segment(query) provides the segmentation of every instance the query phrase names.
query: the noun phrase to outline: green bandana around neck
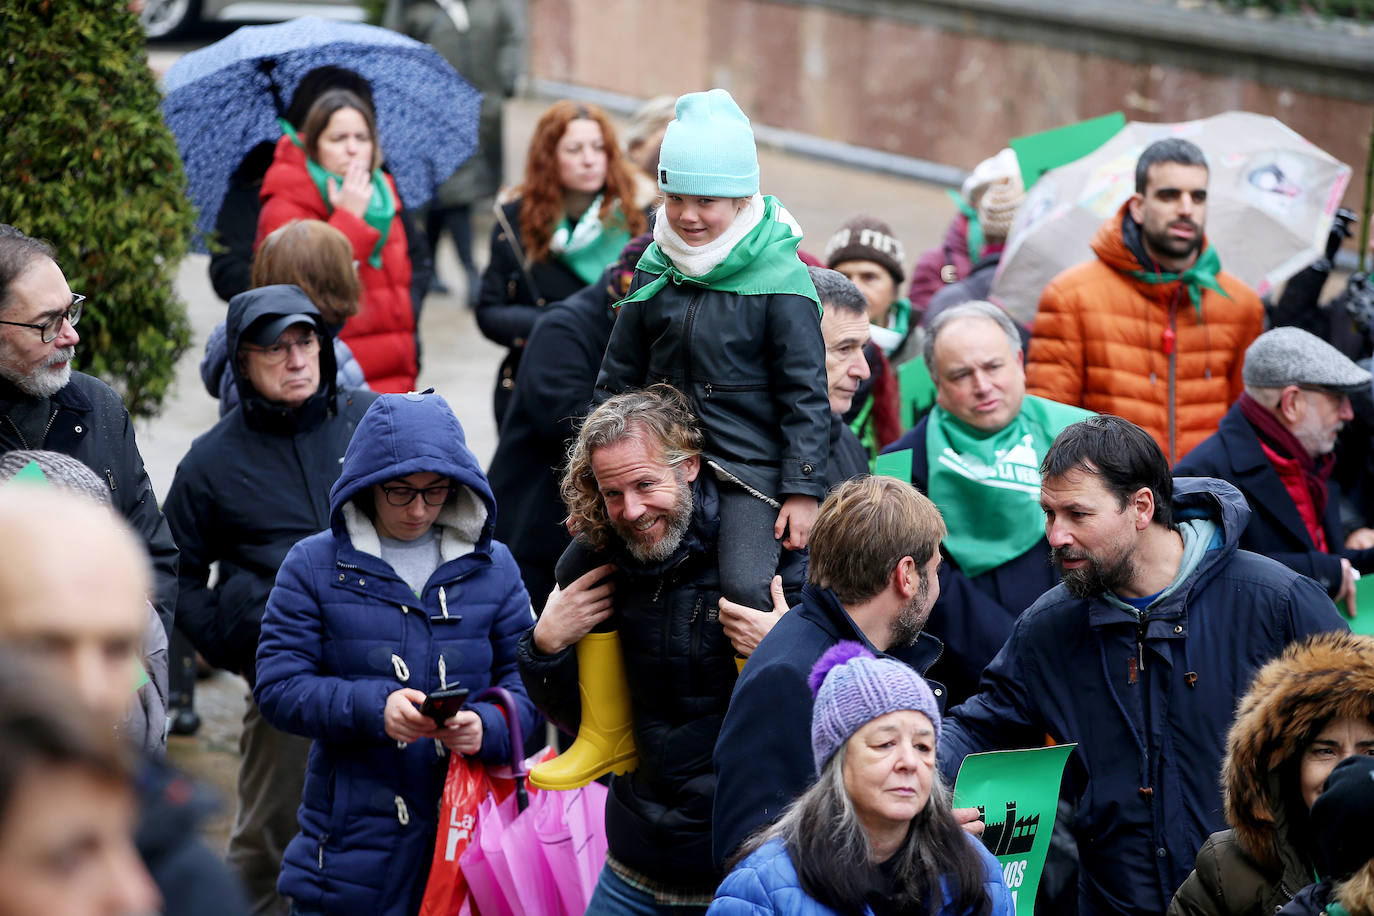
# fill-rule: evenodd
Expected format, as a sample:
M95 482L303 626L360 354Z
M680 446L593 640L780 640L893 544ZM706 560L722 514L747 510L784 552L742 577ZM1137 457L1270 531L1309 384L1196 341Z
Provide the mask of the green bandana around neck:
M893 303L888 314L888 328L904 338L908 332L910 325L910 316L912 308L910 300L905 297L899 297Z
M382 253L397 211L396 201L380 168L372 171L373 192L363 218L364 222L379 232L379 238L367 263L376 270L382 267ZM332 213L333 207L329 200L328 181L332 178L338 186L342 186L343 176L327 171L307 154L306 163L308 172L327 210ZM294 145L304 150L303 144L294 128L283 118L277 120L284 133Z
M967 220L966 227L966 247L969 258L971 264L975 264L982 259L985 242L982 228L978 218L977 209L970 204L959 192L952 189L947 189L947 194Z
M574 225L565 216L555 231L554 239L562 239L561 250L554 256L586 284L597 281L607 266L615 263L624 247L631 239L624 216L618 207L614 208L609 219L603 223L599 213L603 198L599 194Z
M943 544L966 576L975 577L1020 556L1035 545L1044 535L1044 518L1040 505L1040 464L1053 440L1066 426L1090 416L1092 412L1026 394L1019 414L1003 429L990 435L967 425L937 404L929 415L926 434L928 473L927 495L944 516L948 532Z
M1167 273L1138 270L1128 272L1131 277L1150 284L1167 284L1178 282L1183 284L1200 319L1202 314L1201 301L1203 288L1216 292L1227 299L1231 298L1219 284L1216 278L1221 269L1220 260L1214 247L1208 245L1202 251L1192 266L1180 273Z
M740 240L720 264L698 277L690 277L680 272L654 242L649 245L637 264L637 269L656 275L655 279L619 302L617 307L633 302L649 300L670 282L743 295L793 294L806 297L821 307L806 265L798 258L797 251L801 238L790 225L776 217L781 206L774 196L764 196L765 212L758 225Z

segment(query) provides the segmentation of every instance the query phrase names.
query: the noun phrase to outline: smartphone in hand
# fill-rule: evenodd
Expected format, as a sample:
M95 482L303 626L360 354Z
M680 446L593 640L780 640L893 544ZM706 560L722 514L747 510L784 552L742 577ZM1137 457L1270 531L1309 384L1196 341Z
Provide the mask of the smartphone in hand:
M470 691L466 688L456 687L435 691L427 695L420 708L422 714L433 719L437 725L441 727L464 706Z

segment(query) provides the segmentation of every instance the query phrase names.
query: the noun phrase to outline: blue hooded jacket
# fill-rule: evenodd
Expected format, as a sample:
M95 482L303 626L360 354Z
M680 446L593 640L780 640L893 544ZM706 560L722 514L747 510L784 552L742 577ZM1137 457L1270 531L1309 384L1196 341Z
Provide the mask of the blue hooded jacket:
M1251 513L1242 495L1227 482L1209 478L1175 478L1173 514L1179 524L1196 524L1205 535L1185 540L1185 564L1176 582L1141 613L1100 594L1077 599L1060 583L1019 616L1009 640L984 672L979 693L946 715L937 754L942 774L951 785L967 753L1043 745L1047 735L1058 743L1078 742L1067 775L1079 800L1073 830L1081 857L1079 914L1160 914L1192 868L1197 852L1210 834L1225 827L1219 774L1233 712L1258 668L1295 640L1346 627L1329 598L1316 583L1271 560L1236 547Z
M342 472L330 495L331 529L299 542L286 557L263 618L254 695L265 719L281 730L313 738L299 818L301 831L287 846L278 890L304 908L336 914L410 914L417 913L428 873L439 803L448 766L448 752L436 741L422 740L403 747L384 733L383 714L387 696L404 687L428 693L444 686L469 688L473 694L495 683L514 695L523 727L533 728L536 716L516 669L516 641L534 622L528 598L510 551L492 539L496 504L450 405L435 394L381 396L365 414L344 456ZM419 471L448 475L460 488L439 514L441 561L418 596L381 557L378 533L353 497L369 498L369 487ZM510 733L500 709L488 703L470 703L484 724L480 760L497 764L511 759Z

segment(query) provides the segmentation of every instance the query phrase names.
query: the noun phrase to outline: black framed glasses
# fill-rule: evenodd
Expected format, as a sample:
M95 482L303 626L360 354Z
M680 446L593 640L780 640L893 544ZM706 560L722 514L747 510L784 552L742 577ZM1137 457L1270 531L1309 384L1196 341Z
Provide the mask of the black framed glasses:
M389 504L395 507L403 507L409 505L415 498L417 494L422 494L425 504L432 507L440 506L445 503L454 490L454 484L444 484L425 488L421 488L399 485L395 486L381 485L383 491Z
M320 337L313 331L293 341L276 343L265 347L243 344L240 349L259 354L267 365L278 365L286 361L292 348L299 348L303 355L311 357L319 353L320 345Z
M50 343L60 334L64 320L69 322L74 328L79 321L83 311L83 304L87 297L77 294L72 294L72 301L68 308L63 312L56 313L42 323L30 323L0 320L0 325L9 325L29 328L39 331L43 343Z

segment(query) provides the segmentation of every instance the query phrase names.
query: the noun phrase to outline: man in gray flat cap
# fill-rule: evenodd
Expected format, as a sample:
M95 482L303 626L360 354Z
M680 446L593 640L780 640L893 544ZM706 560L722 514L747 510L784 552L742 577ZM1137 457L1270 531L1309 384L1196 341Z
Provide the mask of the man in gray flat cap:
M1371 376L1322 339L1294 327L1282 327L1263 333L1247 348L1243 369L1244 392L1220 422L1218 429L1175 467L1175 476L1221 477L1239 488L1253 511L1239 547L1270 557L1317 581L1354 616L1356 574L1374 571L1374 550L1346 549L1339 514L1340 492L1331 478L1337 434L1353 416L1349 393L1371 386Z

